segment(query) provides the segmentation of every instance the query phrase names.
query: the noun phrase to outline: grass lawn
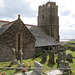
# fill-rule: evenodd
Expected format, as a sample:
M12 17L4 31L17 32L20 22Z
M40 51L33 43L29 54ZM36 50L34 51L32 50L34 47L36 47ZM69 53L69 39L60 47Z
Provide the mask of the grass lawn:
M48 63L49 57L49 55L47 55L47 61L45 63L41 61L42 57L40 52L40 56L38 53L39 56L34 59L32 58L27 60L23 60L23 62L25 65L25 67L30 67L28 66L34 67L34 61L36 61L40 62L43 66L43 68L56 68L57 66L57 64L50 64ZM21 71L18 72L18 70L0 70L0 74L3 74L1 73L5 72L5 75L13 75L17 73L21 73ZM10 65L11 61L7 62L0 62L0 67L8 67L6 66ZM18 67L18 63L17 65L13 65L12 67ZM56 61L57 55L55 55L55 61ZM48 70L44 69L43 72L44 70L44 72ZM18 62L19 62L19 61L18 60ZM55 63L56 63L57 62L55 62ZM44 75L44 74L43 73L43 75Z
M68 43L75 43L75 41L68 41Z
M73 59L73 63L69 63L69 64L71 68L75 68L75 58L74 58ZM74 57L75 57L75 50L74 52L70 50L66 50L66 53L71 53L73 57ZM75 69L72 69L72 74L70 75L75 75Z
M41 61L41 57L42 58L40 54L39 56L34 59L32 58L27 60L23 60L23 62L25 65L25 67L30 67L28 66L34 67L34 61L36 61L40 62L43 66L43 68L57 68L57 62L56 64L57 55L55 55L55 64L52 64L48 63L49 57L49 55L47 55L47 61L45 63ZM21 73L21 71L17 70L0 70L0 75L4 72L5 72L5 75L13 75L17 73ZM12 62L0 62L0 67L6 67ZM75 68L75 59L73 59L73 63L70 63L68 64L72 67L70 68ZM73 52L69 50L65 51L68 53L70 53L74 56L75 56L75 52ZM70 75L75 75L75 70L72 70L72 74ZM13 65L12 67L18 67L18 63L17 65ZM43 72L47 71L47 69L44 69ZM19 61L18 60L18 62L19 62ZM44 75L44 74L43 73L43 75Z

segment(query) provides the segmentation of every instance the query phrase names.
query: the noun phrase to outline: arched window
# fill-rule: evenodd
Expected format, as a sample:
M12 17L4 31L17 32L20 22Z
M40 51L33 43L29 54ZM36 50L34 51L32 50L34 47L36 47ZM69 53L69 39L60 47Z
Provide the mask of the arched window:
M21 49L20 45L21 47L21 41L20 43L21 39L21 35L19 33L18 36L18 49L19 51Z
M16 38L16 49L17 51L22 50L22 34L21 33L17 33Z

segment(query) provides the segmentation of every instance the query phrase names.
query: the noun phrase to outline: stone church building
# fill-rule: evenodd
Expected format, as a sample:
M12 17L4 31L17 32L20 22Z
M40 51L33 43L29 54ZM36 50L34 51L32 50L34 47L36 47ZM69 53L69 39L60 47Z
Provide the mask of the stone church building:
M36 53L42 50L43 49L47 49L51 47L51 48L54 47L55 47L56 50L58 48L56 47L60 44L58 43L59 41L59 22L58 11L58 7L55 2L48 2L42 6L39 6L38 17L38 25L36 26L25 24L24 24L20 18L20 15L18 15L18 19L14 21L10 22L8 21L4 21L0 20L0 61L8 61L12 60L13 57L11 49L14 48L16 49L16 58L19 59L19 50L22 50L23 52L23 59L28 59L34 56L35 54Z

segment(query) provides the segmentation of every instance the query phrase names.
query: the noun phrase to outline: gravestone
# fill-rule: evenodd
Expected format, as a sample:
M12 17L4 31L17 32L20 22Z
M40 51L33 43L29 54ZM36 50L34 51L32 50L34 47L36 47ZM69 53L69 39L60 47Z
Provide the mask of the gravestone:
M47 52L44 50L46 49L42 50L42 61L46 62L47 58Z
M34 75L36 75L37 72L39 74L37 75L42 75L42 69L43 67L39 62L35 61L34 64L34 69L35 67L34 71L33 69Z
M15 48L12 48L13 59L12 60L12 64L17 64L18 63L16 57Z
M34 70L32 71L25 72L25 74L23 75L42 75L42 70L43 68L42 64L38 63L40 62L34 61Z
M52 63L54 64L54 54L52 49L49 54L49 61L47 62Z
M72 55L73 54L67 53L66 56L66 60L67 60L73 63L73 59L71 58L73 58Z
M71 51L74 51L74 47L73 47Z
M62 52L58 52L58 59L55 61L58 63L58 67L62 59L65 63L66 59L66 52L64 51Z
M75 52L75 47L73 47L73 48Z
M66 60L66 52L64 50L63 52L59 52L58 55L57 64L58 62L58 67L60 68L64 68L65 69L60 69L64 72L68 72L70 70L65 68L70 68L70 67L67 61Z
M23 58L23 53L21 49L19 53L20 53L20 63L24 63L22 62Z
M63 55L62 58L65 63L66 60L66 51L63 51Z
M70 67L67 61L64 62L62 59L59 65L59 68L63 68L65 69L59 69L62 70L64 72L68 72L70 70L65 68L71 68Z
M20 63L18 65L19 67L23 67L24 66L23 59L23 54L22 50L19 51L20 55Z

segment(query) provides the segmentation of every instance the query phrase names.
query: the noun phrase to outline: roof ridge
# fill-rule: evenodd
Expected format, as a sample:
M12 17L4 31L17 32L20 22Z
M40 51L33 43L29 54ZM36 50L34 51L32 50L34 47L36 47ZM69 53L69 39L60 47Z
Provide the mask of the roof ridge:
M38 27L42 27L44 26L39 26L27 24L24 24L28 26Z
M23 24L27 26L39 27L43 27L44 26L39 26L27 24ZM17 20L10 22L9 22L6 24L5 24L1 26L5 26L16 21Z
M11 22L9 21L0 20L0 22L9 22L7 23Z
M13 20L15 21L9 22L6 24L5 24L1 26L5 26L16 21L17 20Z
M8 23L1 26L5 26L16 21L16 20L9 22L11 21L8 21L0 20L0 22L6 22ZM42 27L44 26L39 26L28 24L24 24L28 26L38 27Z

